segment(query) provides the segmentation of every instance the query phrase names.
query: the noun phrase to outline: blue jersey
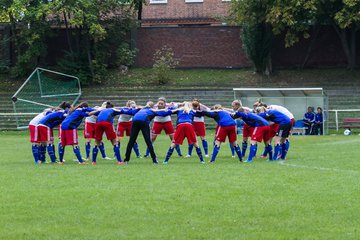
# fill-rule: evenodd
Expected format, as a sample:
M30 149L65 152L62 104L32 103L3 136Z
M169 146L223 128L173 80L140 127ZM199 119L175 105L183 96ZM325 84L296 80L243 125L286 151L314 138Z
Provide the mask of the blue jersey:
M229 112L222 110L218 111L206 111L198 112L202 115L212 118L216 121L218 125L222 127L231 126L236 126L236 123Z
M133 121L145 121L149 124L152 119L156 116L161 116L163 117L168 116L172 114L172 112L171 110L155 111L147 106L136 113L133 118Z
M313 112L306 112L304 115L304 120L311 122L315 122L315 113Z
M94 111L94 109L90 108L80 108L75 110L67 116L64 120L61 125L61 129L64 130L69 130L78 128L81 123L83 118L89 116L88 113L92 111Z
M63 111L59 111L53 112L47 115L39 121L39 125L44 125L50 128L53 128L59 125L65 118L65 114L69 111L67 110Z
M195 112L192 110L189 111L189 113L187 113L183 110L178 110L174 112L177 114L177 120L176 124L179 125L179 124L188 123L192 124L193 122L194 116L196 116L196 112Z
M269 110L265 112L259 114L259 116L269 121L271 121L278 124L282 125L289 124L291 123L291 119L289 117L282 113L276 110Z
M117 108L107 108L102 110L98 113L98 115L97 122L106 121L112 123L113 123L114 117L117 115L123 114L134 115L137 111L138 113L139 109L127 108L115 109Z
M244 122L251 127L255 128L256 127L269 126L269 123L263 118L255 114L251 113L247 113L247 114L243 112L236 112L234 116L235 118L240 117L241 117Z
M318 123L322 123L323 121L323 117L322 113L317 113L315 117L315 122Z

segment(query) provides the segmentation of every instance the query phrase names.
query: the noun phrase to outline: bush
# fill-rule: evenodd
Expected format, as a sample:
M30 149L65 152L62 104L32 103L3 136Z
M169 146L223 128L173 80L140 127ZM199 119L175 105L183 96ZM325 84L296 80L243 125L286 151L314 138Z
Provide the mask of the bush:
M171 69L176 67L179 63L174 57L174 53L172 48L166 46L166 45L161 48L162 49L157 49L154 54L153 60L154 60L153 68L154 70L155 79L158 85L162 85L168 83L170 80L170 75Z

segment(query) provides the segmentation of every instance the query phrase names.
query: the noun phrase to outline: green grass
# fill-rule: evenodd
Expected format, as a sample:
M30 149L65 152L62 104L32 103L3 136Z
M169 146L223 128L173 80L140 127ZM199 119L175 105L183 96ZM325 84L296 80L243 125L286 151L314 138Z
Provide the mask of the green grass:
M245 86L270 86L274 87L274 83L278 86L289 86L302 84L314 86L315 83L321 86L327 86L329 82L343 82L343 84L351 85L356 83L360 77L360 71L356 70L352 71L343 68L321 69L307 69L301 70L295 69L279 70L269 77L260 75L254 73L253 69L250 68L246 69L178 69L172 70L170 75L171 79L168 83L161 86L168 87L176 86L176 88L190 86L224 87ZM108 85L112 86L121 85L134 87L147 86L154 86L154 76L152 68L131 68L127 75L122 75L118 70L109 70L107 75L102 80L102 85Z
M75 157L68 146L65 153L66 165L43 164L38 166L33 163L27 134L23 132L1 132L0 181L0 239L360 239L360 191L359 136L294 136L288 158L283 164L257 159L251 164L245 164L231 158L227 144L222 146L216 164L200 165L196 156L188 159L178 158L175 152L168 165L152 165L150 159L140 159L132 158L129 165L115 165L113 161L98 160L98 165L79 165L71 160ZM166 136L159 136L155 146L159 160L163 160L170 143ZM108 155L113 155L110 146L106 142ZM139 139L140 148L144 153L144 142ZM122 146L122 154L127 141L126 137ZM182 151L186 153L186 146L182 145ZM264 149L260 145L258 155ZM209 133L208 141L214 136Z

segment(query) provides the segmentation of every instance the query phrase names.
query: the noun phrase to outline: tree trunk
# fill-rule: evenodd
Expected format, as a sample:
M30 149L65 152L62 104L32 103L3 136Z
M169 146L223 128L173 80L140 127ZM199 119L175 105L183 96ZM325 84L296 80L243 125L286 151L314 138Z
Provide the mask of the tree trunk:
M348 68L352 70L355 69L356 65L356 29L350 28L352 29L342 29L337 25L333 22L333 26L341 41L342 47L346 57L348 65ZM348 30L350 30L350 40L348 34Z
M304 69L304 68L307 63L311 53L312 53L313 48L317 39L321 26L315 26L313 29L312 39L308 48L303 62L301 66L300 65L300 69Z
M65 29L67 41L69 49L69 50L71 54L72 60L74 56L73 55L73 49L69 33L69 29L66 13L64 9L63 14L65 26Z
M21 50L18 41L18 39L16 29L16 21L11 12L9 13L10 25L10 31L11 29L10 36L11 36L10 40L12 47L13 47L15 56L13 57L11 57L11 65L15 65L17 61L19 54L20 56ZM14 59L14 63L13 61Z

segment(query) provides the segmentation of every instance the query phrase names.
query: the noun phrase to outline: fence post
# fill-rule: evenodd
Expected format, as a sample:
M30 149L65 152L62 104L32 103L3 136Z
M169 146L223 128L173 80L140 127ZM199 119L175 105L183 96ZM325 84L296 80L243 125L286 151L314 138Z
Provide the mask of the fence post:
M338 112L339 111L335 110L335 117L336 127L336 131L338 132L339 127L338 124L339 126L338 121Z

